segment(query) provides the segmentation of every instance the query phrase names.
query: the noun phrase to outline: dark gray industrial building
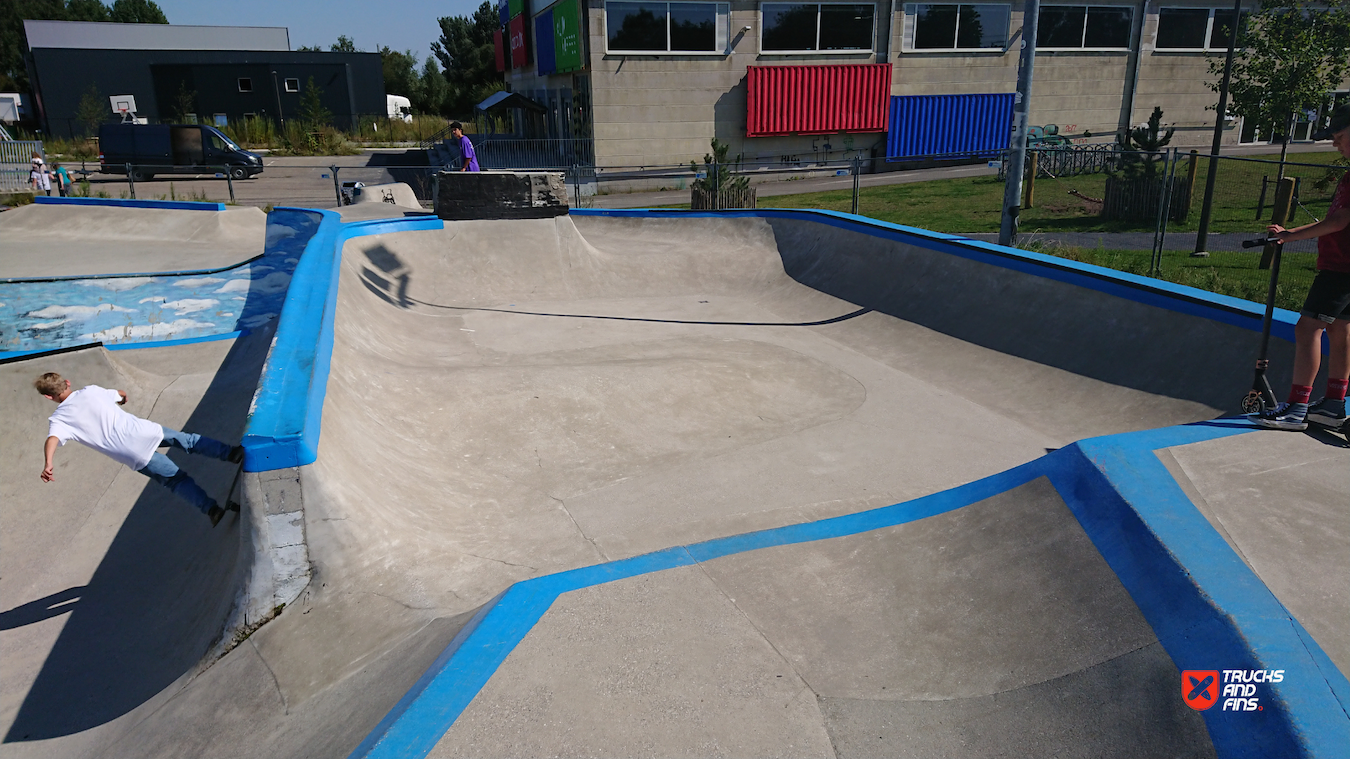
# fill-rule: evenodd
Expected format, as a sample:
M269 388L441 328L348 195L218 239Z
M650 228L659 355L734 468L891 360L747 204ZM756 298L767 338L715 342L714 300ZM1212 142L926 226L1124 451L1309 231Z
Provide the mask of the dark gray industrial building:
M312 77L322 104L333 116L334 127L348 128L361 116L384 116L386 104L379 53L291 52L288 31L285 27L225 27L47 21L24 21L28 46L27 59L37 121L48 134L65 137L83 135L87 129L77 115L82 97L95 91L108 119L114 118L107 98L114 95L134 95L139 116L153 123L179 120L180 92L195 93L191 104L198 123L215 124L253 117L277 121L298 116L304 89Z

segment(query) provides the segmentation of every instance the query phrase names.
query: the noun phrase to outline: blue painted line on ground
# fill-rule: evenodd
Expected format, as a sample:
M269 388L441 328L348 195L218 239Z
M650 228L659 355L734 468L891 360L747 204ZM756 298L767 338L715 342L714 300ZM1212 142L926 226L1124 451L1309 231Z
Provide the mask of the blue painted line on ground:
M153 348L179 346L190 344L234 339L249 334L250 330L244 329L225 333L196 337L169 340L103 345L108 351L135 350Z
M841 212L813 209L762 209L718 212L659 209L575 209L573 215L639 218L780 218L814 222L915 246L1086 288L1179 313L1200 317L1258 332L1262 329L1264 305L1245 300L1093 265L950 234L934 232ZM1272 335L1291 342L1294 338L1293 327L1299 315L1292 311L1276 308L1272 324Z
M328 210L277 208L286 211L304 211L322 215L322 221L297 264L278 320L277 332L263 372L243 440L245 450L244 471L256 472L308 465L317 459L322 413L332 353L342 247L347 240L366 235L443 228L443 222L437 217L412 217L344 223L336 212Z
M349 756L353 759L427 756L511 653L563 592L764 548L860 534L945 513L1010 490L1046 475L1140 608L1179 669L1286 669L1285 683L1269 686L1275 707L1254 720L1251 713L1207 711L1204 718L1220 757L1275 756L1336 756L1334 748L1350 744L1350 723L1343 708L1350 684L1320 648L1200 514L1155 455L1153 450L1252 432L1257 428L1241 418L1087 440L1010 470L930 496L861 513L714 540L519 582L481 610L471 630L455 639L416 685Z
M71 197L35 196L34 203L40 205L68 205L101 206L131 208L144 208L170 210L220 211L225 211L227 207L225 203L211 202L127 199Z

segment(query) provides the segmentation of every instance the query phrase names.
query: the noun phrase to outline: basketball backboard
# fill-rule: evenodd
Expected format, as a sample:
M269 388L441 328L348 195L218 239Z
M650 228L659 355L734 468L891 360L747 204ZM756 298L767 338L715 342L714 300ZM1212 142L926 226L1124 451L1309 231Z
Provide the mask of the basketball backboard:
M136 104L134 95L114 95L109 98L112 111L118 115L123 115L136 112Z

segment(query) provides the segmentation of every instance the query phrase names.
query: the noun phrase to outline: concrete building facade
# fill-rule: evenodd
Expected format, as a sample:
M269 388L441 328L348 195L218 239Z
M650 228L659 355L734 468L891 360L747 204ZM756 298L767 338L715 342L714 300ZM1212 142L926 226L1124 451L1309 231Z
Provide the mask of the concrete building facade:
M874 2L774 2L746 0L719 3L582 0L579 10L584 31L584 68L579 71L540 74L532 58L504 73L510 89L549 104L551 119L569 123L567 134L546 124L534 136L593 137L595 165L644 167L681 164L702 157L714 136L750 161L792 164L862 155L886 156L886 131L747 136L748 69L759 66L832 66L885 63L891 67L890 97L1014 93L1023 23L1023 3L934 4L878 0ZM1187 148L1211 144L1217 95L1211 88L1210 60L1222 61L1232 6L1219 0L1093 0L1092 4L1042 3L1030 120L1076 143L1110 142L1121 129L1145 122L1155 106L1163 108L1165 122L1177 129L1171 144ZM1223 133L1225 144L1271 139L1257 125L1230 118ZM834 108L827 92L796 92L797 108ZM536 19L557 4L541 0L520 13ZM527 36L522 43L534 49L542 35ZM1293 135L1307 139L1307 121ZM1338 91L1343 100L1349 82Z

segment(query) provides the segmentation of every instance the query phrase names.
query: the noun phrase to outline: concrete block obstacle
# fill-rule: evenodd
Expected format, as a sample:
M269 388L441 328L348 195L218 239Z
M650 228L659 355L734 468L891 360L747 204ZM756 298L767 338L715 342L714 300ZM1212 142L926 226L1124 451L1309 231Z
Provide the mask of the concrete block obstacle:
M444 171L437 175L438 189L436 215L447 220L548 218L568 214L569 206L566 186L562 174L549 172L513 172L509 171L463 172Z

